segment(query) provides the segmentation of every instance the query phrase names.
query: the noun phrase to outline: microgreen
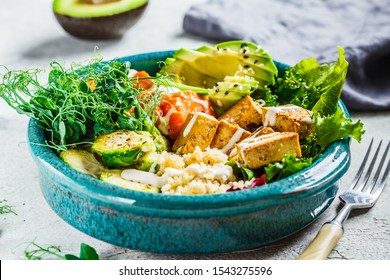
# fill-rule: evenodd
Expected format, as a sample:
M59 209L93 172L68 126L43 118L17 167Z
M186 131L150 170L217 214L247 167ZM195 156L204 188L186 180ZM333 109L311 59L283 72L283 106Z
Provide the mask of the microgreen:
M38 81L44 70L37 69L10 71L6 68L6 74L0 74L0 97L19 113L24 114L36 120L38 125L47 131L48 137L47 144L58 151L65 150L70 146L80 143L91 143L99 133L108 133L120 129L145 130L158 135L159 131L153 126L156 120L154 112L160 98L160 94L152 94L145 98L142 94L142 89L134 88L131 77L129 77L130 63L117 61L105 62L96 59L91 61L85 66L80 64L72 63L68 69L55 60L50 65L47 84L42 84ZM161 75L152 79L165 79Z
M6 205L2 205L2 204L7 202L7 200L0 200L0 214L9 214L11 213L16 215L16 212L13 210L14 206Z
M54 256L60 259L64 259L64 256L61 255L61 250L59 246L49 245L39 245L33 241L26 248L24 252L26 259L31 260L42 260L43 257L49 255Z
M48 256L53 256L60 259L67 260L99 260L99 256L94 248L84 243L81 244L80 249L80 253L79 257L71 254L67 254L63 255L59 246L51 245L40 245L33 241L27 247L24 252L25 257L29 260L42 260L43 257Z

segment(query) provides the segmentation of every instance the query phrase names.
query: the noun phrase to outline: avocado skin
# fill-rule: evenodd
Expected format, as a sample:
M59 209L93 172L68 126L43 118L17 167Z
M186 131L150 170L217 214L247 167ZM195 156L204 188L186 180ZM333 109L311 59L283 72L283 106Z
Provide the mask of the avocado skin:
M129 11L122 13L104 17L79 18L62 15L54 13L57 20L65 31L77 38L89 40L108 40L122 37L128 29L132 27L141 17L145 11L148 4L147 2L145 5Z

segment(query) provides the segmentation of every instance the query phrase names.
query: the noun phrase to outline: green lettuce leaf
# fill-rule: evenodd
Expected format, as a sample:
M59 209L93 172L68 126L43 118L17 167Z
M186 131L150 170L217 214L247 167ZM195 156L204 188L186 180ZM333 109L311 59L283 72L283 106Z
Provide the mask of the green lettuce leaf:
M344 50L338 46L339 55L338 60L331 64L319 64L315 58L308 58L301 61L294 66L286 70L283 76L277 78L274 86L270 86L267 91L260 96L255 96L255 98L262 98L268 106L276 106L280 104L293 104L319 113L321 116L333 114L339 100L346 77L348 67L348 63L345 59L344 54Z
M294 155L287 155L283 158L282 162L272 163L265 167L265 170L267 181L268 182L281 179L287 177L296 173L308 167L312 164L312 158L298 158Z
M329 65L321 65L320 67L314 68L309 71L302 76L307 82L312 83L319 88L321 93L320 98L316 103L312 109L314 112L318 112L321 116L333 114L341 95L342 90L346 77L348 69L348 63L345 59L344 54L344 50L340 47L338 47L339 57L337 62Z
M328 116L322 117L318 115L315 116L316 136L317 144L321 146L323 150L324 149L334 142L345 137L352 137L360 143L362 136L365 132L363 128L363 123L359 120L355 122L345 116L345 114L339 107L334 114Z
M248 181L254 178L255 177L255 173L250 169L245 167L239 163L235 161L228 161L224 164L230 166L231 166L233 170L233 174L237 177L245 181Z

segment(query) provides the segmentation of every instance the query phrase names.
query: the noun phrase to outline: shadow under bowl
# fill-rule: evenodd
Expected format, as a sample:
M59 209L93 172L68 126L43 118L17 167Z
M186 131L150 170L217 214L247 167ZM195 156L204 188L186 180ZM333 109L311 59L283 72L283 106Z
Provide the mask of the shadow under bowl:
M185 196L139 192L112 185L78 172L67 165L49 148L42 145L45 141L45 132L31 119L28 129L28 136L32 155L38 167L40 183L43 195L50 206L63 220L88 235L115 245L142 251L175 254L208 253L219 253L252 249L282 239L304 228L316 219L328 208L337 193L339 180L348 169L350 163L349 138L341 140L330 145L322 156L308 168L292 176L257 188L221 194L205 195L191 195ZM174 51L165 51L131 56L118 59L131 62L132 68L146 71L153 75L158 71L157 63L172 55ZM279 71L284 71L287 66L276 62ZM345 105L340 101L339 105L348 116Z

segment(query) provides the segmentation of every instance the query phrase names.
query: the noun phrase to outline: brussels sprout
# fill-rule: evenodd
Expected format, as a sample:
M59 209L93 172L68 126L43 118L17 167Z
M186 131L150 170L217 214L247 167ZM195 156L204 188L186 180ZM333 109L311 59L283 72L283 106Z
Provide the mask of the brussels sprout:
M60 158L71 167L80 172L84 173L93 177L99 178L101 173L106 169L99 161L97 161L93 154L88 152L84 150L78 150L70 149L60 153Z
M168 151L170 147L170 144L168 139L160 133L161 134L155 135L154 140L156 146L156 150L157 152Z
M149 132L141 131L120 130L100 136L96 139L91 148L92 151L99 160L106 166L110 168L122 168L130 166L140 162L151 153L157 149L152 136Z
M131 181L125 179L121 176L122 170L118 169L110 169L112 170L107 170L102 173L100 178L101 180L111 184L119 186L124 188L141 191L155 193L159 193L160 189L149 185L135 182Z
M160 166L157 162L158 159L160 154L156 152L153 152L146 157L139 163L135 165L135 168L139 170L145 171L153 173L157 173L159 171L160 167Z

